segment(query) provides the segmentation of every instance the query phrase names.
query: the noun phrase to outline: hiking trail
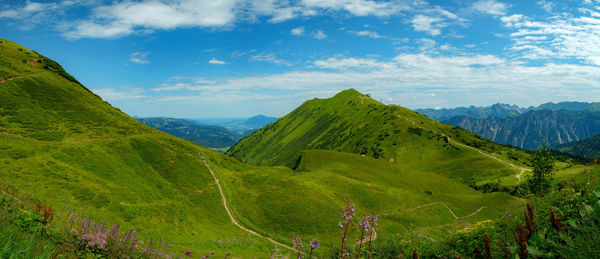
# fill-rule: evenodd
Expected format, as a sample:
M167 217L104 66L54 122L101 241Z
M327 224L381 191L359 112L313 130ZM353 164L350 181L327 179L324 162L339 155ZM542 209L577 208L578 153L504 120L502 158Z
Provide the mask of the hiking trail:
M232 212L230 211L227 199L224 192L219 180L217 176L212 170L204 158L201 154L199 154L201 157L203 162L213 177L218 188L223 202L223 205L232 223L239 228L251 234L266 240L274 244L285 248L291 251L296 252L296 250L291 247L276 241L271 238L262 235L252 230L247 228L239 223L239 222L234 216Z

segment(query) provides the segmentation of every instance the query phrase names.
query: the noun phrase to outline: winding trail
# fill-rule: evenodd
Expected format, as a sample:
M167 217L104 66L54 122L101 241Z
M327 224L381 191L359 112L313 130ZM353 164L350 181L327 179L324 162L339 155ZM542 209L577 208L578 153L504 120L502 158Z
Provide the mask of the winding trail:
M488 206L483 206L476 210L472 213L461 217L457 216L453 210L443 202L431 202L433 203L429 203L418 206L414 208L409 209L408 211L413 211L424 207L433 205L437 204L441 204L451 213L454 218L458 220L462 218L466 218L475 215Z
M293 248L281 243L274 240L272 238L266 237L252 230L245 227L239 223L230 210L225 194L221 185L219 179L216 174L215 174L207 163L203 156L199 154L201 157L203 162L213 177L216 183L220 193L223 203L223 205L232 223L239 228L251 234L266 240L274 244L285 248L294 252L297 251Z
M517 175L516 176L518 180L516 184L517 186L521 181L521 177L525 171L532 171L529 169L522 169L521 173Z
M501 159L493 155L484 152L477 148L452 140L448 135L442 134L448 138L448 141L456 145L471 149L483 155L491 158L514 168L521 169L520 173L516 175L517 180L518 180L515 186L519 184L521 181L521 176L522 176L524 172L528 171L532 171L532 170L509 162Z

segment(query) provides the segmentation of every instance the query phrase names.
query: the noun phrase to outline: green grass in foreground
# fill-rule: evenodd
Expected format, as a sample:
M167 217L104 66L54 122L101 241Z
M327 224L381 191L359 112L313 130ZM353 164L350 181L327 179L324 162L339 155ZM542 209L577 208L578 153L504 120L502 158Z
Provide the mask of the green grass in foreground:
M498 218L506 211L513 211L523 205L522 201L503 193L484 194L452 179L437 174L406 169L394 163L353 154L321 150L304 151L302 158L296 171L283 167L249 167L232 159L228 160L216 160L212 154L207 156L210 165L219 175L228 194L232 208L240 218L241 222L263 233L274 233L274 238L284 241L289 240L296 234L300 235L306 240L315 237L321 238L323 244L331 246L337 242L340 234L338 224L344 204L343 195L348 194L356 204L357 211L369 215L374 208L380 219L380 231L381 237L406 234L412 231L447 227L456 228L457 221L465 221L475 224L480 221ZM453 216L452 212L459 218Z

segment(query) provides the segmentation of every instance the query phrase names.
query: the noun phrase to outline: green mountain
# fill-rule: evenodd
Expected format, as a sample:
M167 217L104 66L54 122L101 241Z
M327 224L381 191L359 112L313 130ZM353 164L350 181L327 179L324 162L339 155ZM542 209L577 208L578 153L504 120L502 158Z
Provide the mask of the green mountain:
M97 221L106 220L113 224L119 224L125 229L139 228L141 237L168 240L175 249L197 252L217 251L223 254L227 251L257 256L270 250L271 244L261 239L251 236L231 223L220 198L219 191L212 176L200 158L200 152L216 161L225 157L208 149L153 129L128 116L110 105L81 85L58 64L22 46L2 39L0 45L0 183L9 186L36 199L53 204L58 208L66 204L80 214L84 210ZM228 240L217 245L217 240Z
M246 231L250 229L289 246L295 233L306 239L320 237L323 246L330 247L339 241L339 217L344 204L343 195L349 193L360 213L369 213L374 209L380 217L379 240L393 239L417 229L424 233L437 229L445 233L455 228L459 221L477 222L496 218L505 211L514 212L522 201L503 193L484 194L443 175L460 176L510 175L517 170L478 152L494 149L501 158L508 149L490 143L464 131L431 121L420 115L399 107L386 107L353 91L347 91L340 94L344 103L350 98L365 115L354 118L363 122L349 129L372 129L376 126L401 124L408 127L383 127L387 131L399 130L396 138L360 131L366 145L380 143L381 149L366 149L367 155L383 157L387 160L334 151L306 150L294 158L296 168L250 166L222 154L151 128L119 111L85 88L54 62L17 44L0 39L0 183L34 199L61 207L65 203L79 214L84 210L96 221L107 220L112 224L119 224L125 229L139 228L141 238L167 239L175 250L191 250L195 256L213 251L221 255L231 251L237 257L263 258L277 245ZM327 118L350 115L329 107ZM408 151L389 148L406 145ZM479 146L480 150L471 148L461 143ZM314 114L319 122L325 120L318 113ZM242 225L232 224L230 216ZM380 112L387 112L385 117L377 117ZM387 159L392 153L397 162ZM386 123L382 118L391 118L392 122ZM356 142L350 141L348 147L356 146ZM227 208L221 197L227 197ZM306 129L312 125L297 125ZM320 100L308 102L319 104Z
M475 133L494 142L531 150L537 149L544 141L551 146L556 146L562 144L584 139L600 133L600 112L559 110L554 111L546 110L539 110L537 111L530 111L520 116L505 118L498 118L490 117L482 119L477 119L464 116L455 117L442 121L448 124L457 126Z
M586 139L556 146L554 149L576 156L587 158L600 158L600 135L596 135Z
M210 148L223 148L232 146L240 139L234 134L225 128L220 126L199 125L189 120L172 118L155 117L153 118L137 118L137 120L149 126L180 138L191 141Z
M302 152L306 150L319 149L346 152L384 159L407 169L437 173L450 177L459 179L465 183L472 183L479 180L497 176L515 174L521 171L515 166L527 162L529 155L515 149L498 145L479 137L471 132L437 122L413 111L394 105L386 106L354 90L350 89L342 92L329 99L314 99L306 102L289 114L243 139L226 153L246 163L257 165L286 166L290 168L297 168L302 158ZM519 157L520 161L505 162L494 159L491 154L510 161L509 156L514 158Z

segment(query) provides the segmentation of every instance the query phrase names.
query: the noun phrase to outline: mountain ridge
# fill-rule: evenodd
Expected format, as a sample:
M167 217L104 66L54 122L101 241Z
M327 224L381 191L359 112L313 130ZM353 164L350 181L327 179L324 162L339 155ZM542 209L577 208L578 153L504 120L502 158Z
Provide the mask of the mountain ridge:
M467 148L454 145L450 140L483 149L490 153L501 150L500 155L510 160L507 155L509 152L520 152L514 149L502 147L481 138L470 132L434 121L425 116L405 108L394 105L387 106L368 97L352 89L341 92L330 98L308 100L292 112L241 140L226 153L249 164L277 166L283 165L293 169L297 166L302 150L321 149L359 154L394 161L401 161L409 166L424 167L424 170L441 172L451 164L449 158L471 160L474 166L471 170L458 167L448 170L446 175L453 175L469 182L473 176L468 171L486 172L485 167L504 168L508 172L514 169ZM441 164L428 164L424 162L429 159L434 159ZM526 159L514 163L523 164ZM529 157L526 153L522 157Z

